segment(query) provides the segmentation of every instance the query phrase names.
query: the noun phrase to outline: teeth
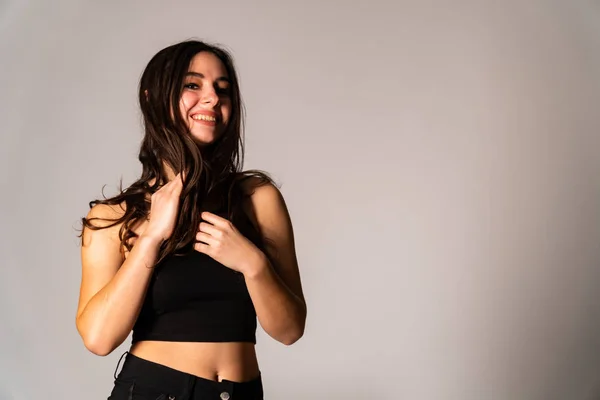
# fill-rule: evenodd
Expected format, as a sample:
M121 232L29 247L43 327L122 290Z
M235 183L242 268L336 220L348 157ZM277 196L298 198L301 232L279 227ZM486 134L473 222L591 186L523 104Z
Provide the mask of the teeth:
M216 118L215 117L199 114L191 117L196 120L201 120L215 122L216 120Z

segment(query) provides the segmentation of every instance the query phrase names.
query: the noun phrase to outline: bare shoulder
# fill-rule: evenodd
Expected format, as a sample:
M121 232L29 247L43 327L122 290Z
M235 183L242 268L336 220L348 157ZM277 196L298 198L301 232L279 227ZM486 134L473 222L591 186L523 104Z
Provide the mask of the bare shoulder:
M277 189L269 180L261 176L253 175L251 174L246 176L241 180L242 188L245 194L249 195L253 195L257 189L266 187L267 186Z
M87 214L86 218L90 219L94 219L93 224L100 227L105 227L109 225L114 221L119 219L125 214L126 210L125 206L125 202L118 205L97 204L92 207Z
M88 216L93 216L101 218L118 218L124 215L126 209L125 201L117 205L101 204L97 204L92 207L88 213Z
M258 230L265 240L265 250L269 259L276 271L288 287L304 302L304 298L295 247L294 233L290 214L281 191L271 183L253 182L249 203L255 218L255 222Z
M273 218L281 218L288 219L289 215L284 198L281 192L277 187L270 183L265 183L255 188L253 193L250 198L256 212L262 215L263 219L268 217Z
M246 205L246 209L253 222L262 233L268 236L269 230L285 228L281 224L285 225L289 224L289 213L283 196L281 192L276 186L269 182L257 177L249 177L243 182L245 194L246 192L249 200Z
M95 204L89 211L86 216L86 218L91 225L99 229L96 229L85 226L84 225L82 239L82 248L89 247L94 239L97 241L101 238L105 240L111 239L110 241L118 240L118 233L122 223L116 223L125 213L126 209L124 203L119 205Z

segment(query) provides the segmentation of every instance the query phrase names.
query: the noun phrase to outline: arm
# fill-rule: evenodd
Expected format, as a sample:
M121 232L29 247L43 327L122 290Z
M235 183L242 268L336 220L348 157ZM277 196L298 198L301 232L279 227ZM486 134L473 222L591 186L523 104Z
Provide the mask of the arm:
M268 238L272 244L267 246L266 253L258 252L257 256L251 262L244 275L249 292L255 307L260 324L269 335L283 344L290 345L300 339L304 333L307 309L302 289L294 242L293 230L291 220L283 198L279 190L270 184L257 187L251 198L251 206L257 226L262 235Z
M141 309L154 264L157 258L160 240L150 236L140 235L127 258L123 261L118 234L120 226L116 226L98 230L84 229L81 253L82 261L82 277L76 321L77 329L83 340L84 344L92 353L103 356L109 354L125 340L131 331ZM88 217L112 218L119 217L122 210L105 205L96 205L88 212ZM94 224L106 223L95 219Z

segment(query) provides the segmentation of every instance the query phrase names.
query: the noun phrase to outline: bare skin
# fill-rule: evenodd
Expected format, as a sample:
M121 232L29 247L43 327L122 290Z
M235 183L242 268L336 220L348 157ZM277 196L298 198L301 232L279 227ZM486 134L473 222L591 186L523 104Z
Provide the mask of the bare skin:
M138 357L170 367L174 369L212 380L219 381L223 379L240 382L248 381L258 376L259 368L254 344L239 342L214 343L208 342L177 342L141 341L134 344L129 351ZM112 228L94 232L91 236L88 232L87 239L99 232L106 232L110 234L112 243L119 243L118 234L120 226L118 225ZM105 246L103 251L107 259L117 259L119 248ZM148 227L148 221L143 221L132 229L141 237ZM108 214L103 216L114 218L123 211L117 207L111 207ZM120 251L123 262L129 257L129 253L123 246ZM133 245L135 250L136 243L134 239ZM82 292L86 289L82 284Z
M165 165L168 182L152 195L150 218L131 228L139 235L130 253L122 247L119 238L119 226L97 230L84 229L82 251L82 278L76 320L77 328L87 348L96 355L107 355L124 342L133 327L141 309L161 241L167 239L173 232L183 180ZM294 245L294 237L290 218L283 198L275 186L265 184L254 191L244 209L258 231L272 242L263 252L257 248L226 220L209 213L202 213L203 221L197 229L197 240L204 241L193 246L195 250L206 254L222 264L243 274L260 324L266 333L276 340L289 346L303 336L307 310L302 289ZM204 378L219 381L225 379L237 382L248 381L258 376L259 368L254 344L239 342L226 343L141 341L132 346L130 352L138 357ZM224 125L231 111L225 82L222 78L226 73L222 64L210 54L200 53L193 60L190 70L193 74L188 79L181 101L181 115L188 119L193 140L200 146L213 141L221 132L217 127L195 122L198 112L216 116ZM124 212L119 206L95 205L86 217L100 217L94 223L100 225L103 218L118 219Z
M136 356L185 372L208 379L219 381L223 379L239 382L247 381L259 376L259 367L254 343L230 342L222 343L200 342L172 342L150 341L141 341L134 344L129 351ZM140 235L147 227L147 220L133 230ZM124 252L126 258L129 252Z
M122 343L130 332L139 312L151 271L146 265L152 264L159 241L154 241L148 219L139 223L132 228L139 236L130 253L121 247L118 237L120 226L96 231L85 230L82 250L83 274L77 318L78 329L89 350L100 355L108 354ZM257 258L256 268L246 268L242 270L261 325L270 336L288 346L302 336L306 315L306 307L302 291L294 248L291 226L282 200L277 200L277 190L270 185L257 189L244 208L254 225L275 242L275 248L267 251L274 263L268 267ZM130 352L138 357L204 378L219 381L225 379L237 382L247 381L259 376L259 366L254 344L246 342L229 342L225 343L140 341L131 347ZM119 217L123 211L118 206L95 206L88 215L110 218ZM94 345L102 338L112 335L116 329L121 332L111 344ZM132 304L138 301L139 305L127 314L124 304ZM167 168L169 179L175 179L174 174ZM246 253L243 258L252 258ZM236 253L236 248L228 253Z
M248 381L258 376L259 368L254 346L252 343L241 343L237 342L227 343L207 343L142 341L135 344L130 352L141 358L155 362L197 376L216 381L225 379L236 382Z

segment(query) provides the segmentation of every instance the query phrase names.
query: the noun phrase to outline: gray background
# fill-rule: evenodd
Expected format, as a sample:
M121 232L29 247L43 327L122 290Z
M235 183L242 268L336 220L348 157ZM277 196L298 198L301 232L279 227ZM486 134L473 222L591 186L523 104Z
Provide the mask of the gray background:
M305 336L291 347L282 346L259 330L258 351L268 399L461 399L592 400L600 398L600 158L600 5L599 1L325 1L0 1L1 240L0 319L0 399L102 399L108 396L116 363L129 341L104 359L85 351L74 324L80 276L78 221L106 183L106 194L114 194L121 175L127 185L141 172L136 158L141 132L135 92L141 71L154 52L177 41L195 37L226 45L235 55L248 113L246 167L268 170L280 182L294 222L300 268L310 313Z

